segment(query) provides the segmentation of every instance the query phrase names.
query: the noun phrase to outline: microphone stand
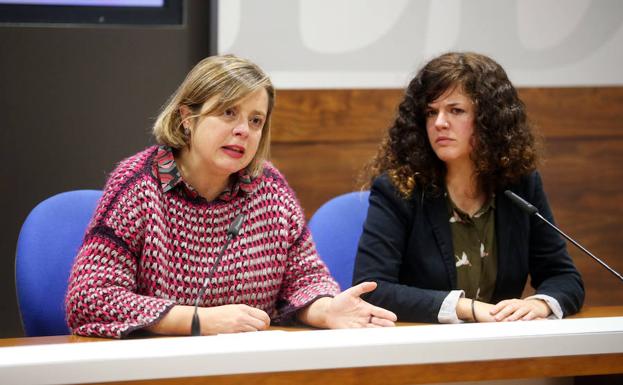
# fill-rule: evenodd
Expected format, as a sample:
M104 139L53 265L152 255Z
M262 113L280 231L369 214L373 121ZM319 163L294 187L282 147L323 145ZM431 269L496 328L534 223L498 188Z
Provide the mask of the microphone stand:
M537 208L516 194L509 190L505 190L505 195L514 203L530 215L535 215L578 248L596 261L623 282L623 276L608 265L599 258L593 254L584 247L545 218L539 213Z
M227 234L226 242L221 248L217 257L211 268L195 301L193 315L191 325L191 336L199 336L201 333L201 328L198 313L198 307L200 299L204 296L208 286L212 279L217 266L219 265L223 255L230 243L232 239L238 235L243 219L243 215L239 214L233 221L228 229Z

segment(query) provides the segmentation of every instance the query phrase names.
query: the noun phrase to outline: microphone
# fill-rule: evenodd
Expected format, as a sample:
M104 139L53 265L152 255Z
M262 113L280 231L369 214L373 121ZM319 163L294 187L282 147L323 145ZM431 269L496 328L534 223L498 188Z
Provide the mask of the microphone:
M201 298L203 297L216 269L220 262L225 251L229 245L232 239L238 235L244 219L243 215L239 214L231 223L227 231L227 235L225 243L221 248L215 261L207 276L201 289L195 301L194 310L191 326L191 336L200 336L200 322L198 314L198 305Z
M616 276L619 280L623 281L623 276L589 251L545 218L539 213L537 208L516 194L507 189L504 193L510 200L529 215L535 215L569 241L600 264L609 271Z

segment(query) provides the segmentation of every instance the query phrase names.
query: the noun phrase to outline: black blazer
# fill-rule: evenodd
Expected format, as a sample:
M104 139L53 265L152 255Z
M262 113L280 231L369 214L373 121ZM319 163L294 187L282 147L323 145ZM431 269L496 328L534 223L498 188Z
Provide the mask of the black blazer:
M365 297L369 302L395 312L399 321L424 322L438 322L437 317L442 303L451 290L457 290L457 275L450 226L444 194L431 195L416 189L409 200L401 197L386 175L382 175L375 180L372 186L369 200L370 204L357 252L353 280L354 284L366 281L374 281L378 283L377 289ZM530 217L513 203L500 190L495 197L495 221L498 261L497 277L492 302L496 303L504 299L520 298L529 274L536 293L549 295L558 301L565 316L578 312L584 300L584 289L580 275L567 252L564 239L552 229L534 216ZM553 223L553 218L538 172L533 172L518 184L508 188L535 206L544 217Z

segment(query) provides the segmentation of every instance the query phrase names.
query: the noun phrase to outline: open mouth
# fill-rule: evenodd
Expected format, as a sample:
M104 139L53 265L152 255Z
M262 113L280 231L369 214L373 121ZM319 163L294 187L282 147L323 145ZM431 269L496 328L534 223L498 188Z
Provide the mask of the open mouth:
M223 148L229 151L235 152L240 154L244 154L245 150L243 147L235 145L230 145L232 146L223 146Z
M239 159L243 157L245 152L245 148L241 146L235 145L230 145L228 146L223 146L222 148L223 152L227 154L230 157L235 159Z

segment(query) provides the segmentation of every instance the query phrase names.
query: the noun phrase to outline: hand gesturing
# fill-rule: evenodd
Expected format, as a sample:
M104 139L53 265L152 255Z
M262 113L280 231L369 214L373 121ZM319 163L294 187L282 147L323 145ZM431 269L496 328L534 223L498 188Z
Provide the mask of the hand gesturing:
M397 318L395 314L387 310L370 304L360 298L361 295L374 290L378 285L374 282L365 282L347 289L332 299L327 309L326 319L328 327L333 328L383 327L384 326L393 326Z

